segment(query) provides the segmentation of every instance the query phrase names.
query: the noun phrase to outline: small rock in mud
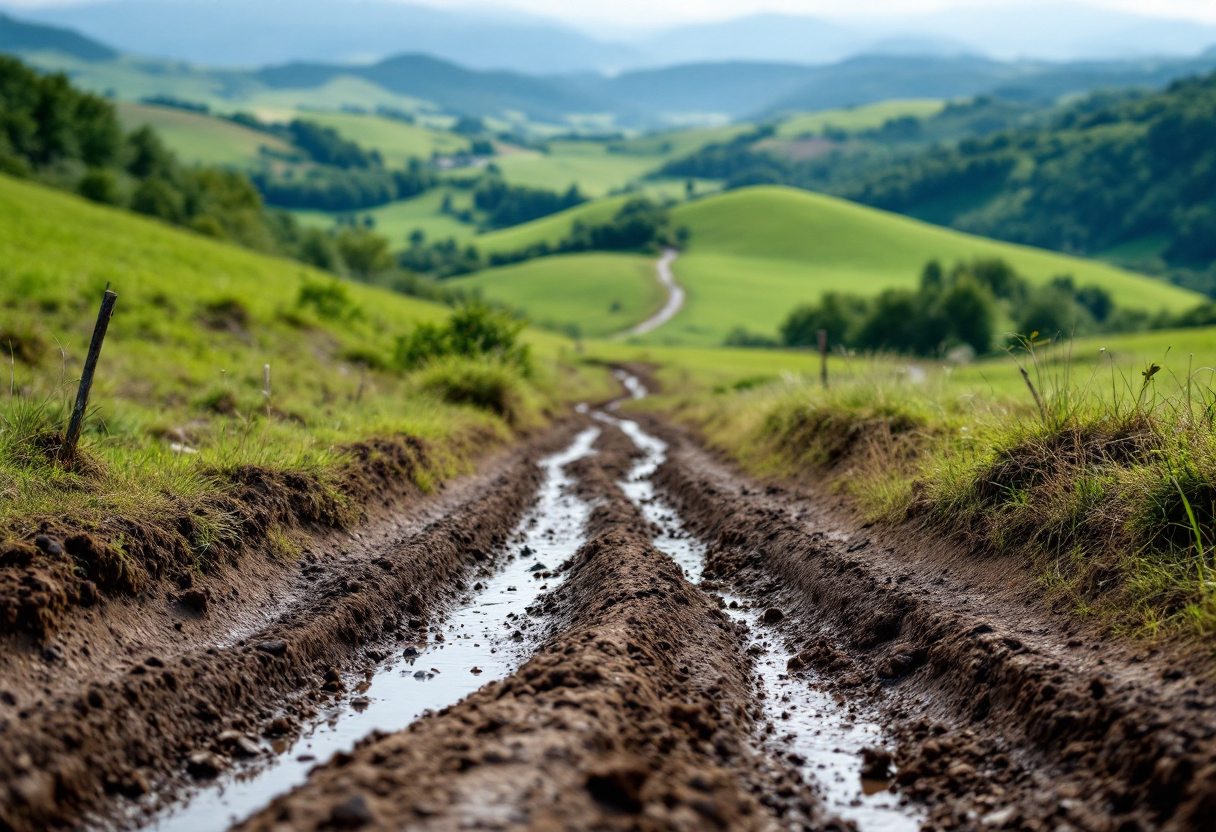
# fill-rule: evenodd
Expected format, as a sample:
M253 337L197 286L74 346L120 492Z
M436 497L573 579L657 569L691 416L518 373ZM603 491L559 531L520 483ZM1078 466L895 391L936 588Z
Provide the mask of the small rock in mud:
M783 611L777 608L773 607L766 610L765 611L762 618L764 624L773 625L781 622L785 618Z
M294 724L288 717L280 716L271 721L263 731L263 735L271 738L284 736L290 734L294 729Z
M278 640L271 640L262 642L256 645L254 649L267 654L278 657L284 656L287 652L288 646L284 641Z
M405 658L413 658L419 656L419 651L415 647L411 646L407 646L402 653Z
M893 760L891 754L883 748L863 748L862 753L863 761L860 774L863 779L880 780L889 780Z
M528 570L531 572L539 572L548 570L546 566L538 561Z
M237 731L224 731L217 738L217 743L227 754L236 759L249 759L259 756L261 751L256 742L249 736Z
M330 814L330 824L336 828L347 829L360 828L375 822L376 818L366 798L361 795L354 795L345 801L333 807Z
M898 678L906 675L924 664L927 654L927 650L908 644L902 644L894 647L886 658L879 664L879 675L885 678Z
M483 671L478 667L474 666L470 671L474 675L480 675Z
M78 588L79 604L83 607L90 607L96 604L98 600L98 592L95 583L90 580L82 580Z
M351 706L355 711L360 712L366 711L370 704L370 699L365 696L359 696L354 698L350 702Z
M209 751L198 751L191 754L187 761L187 772L196 779L213 779L224 769L225 761L220 756Z
M45 554L55 556L62 555L64 551L64 547L59 541L55 540L44 534L40 534L35 537L34 542L35 546Z
M620 811L628 813L638 813L642 810L641 790L649 776L649 770L644 761L629 759L613 760L589 773L586 782L586 789L597 801Z
M179 602L188 609L196 614L201 615L205 614L208 608L210 600L207 593L202 590L196 589L192 589L182 593L178 598Z

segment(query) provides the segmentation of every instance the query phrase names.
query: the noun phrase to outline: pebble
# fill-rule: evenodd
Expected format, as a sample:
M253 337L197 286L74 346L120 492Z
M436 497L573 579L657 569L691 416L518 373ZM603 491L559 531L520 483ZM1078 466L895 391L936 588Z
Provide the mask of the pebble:
M284 656L287 652L288 646L284 641L278 640L270 640L259 643L255 646L255 650L269 654L278 657Z
M330 814L330 824L335 827L348 829L359 828L375 822L375 817L365 797L361 795L354 795L345 801L334 806Z

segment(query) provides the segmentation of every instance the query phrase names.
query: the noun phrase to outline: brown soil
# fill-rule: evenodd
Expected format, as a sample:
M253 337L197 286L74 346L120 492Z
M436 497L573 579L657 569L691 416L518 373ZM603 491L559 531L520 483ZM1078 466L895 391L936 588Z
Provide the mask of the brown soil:
M306 786L277 801L240 828L249 830L326 829L345 826L385 829L527 828L532 829L775 829L777 811L810 824L814 806L797 776L769 766L750 747L749 669L738 630L705 594L688 584L677 566L651 544L652 529L614 484L626 467L633 446L617 429L606 429L595 456L577 464L580 489L601 501L591 517L589 541L565 568L568 580L541 603L558 631L518 673L399 733L366 741L353 753L315 771Z
M560 569L566 580L528 612L548 636L520 671L395 734L367 737L352 753L315 768L306 784L252 816L243 829L844 829L819 808L795 761L772 754L763 740L747 631L720 612L713 590L728 588L764 603L763 629L792 647L791 676L827 690L887 728L891 747L866 751L865 770L882 779L893 762L892 788L925 806L927 829L1144 832L1211 829L1216 810L1216 691L1210 658L1113 638L1044 601L1031 570L1009 558L981 557L909 530L866 528L842 502L814 490L756 484L678 431L645 416L642 422L672 445L657 478L693 532L711 545L704 582L697 588L652 543L655 531L618 488L636 452L621 430L603 425L595 454L569 466L581 494L594 504L587 543ZM256 734L288 734L343 695L343 673L375 666L401 640L414 641L460 592L476 568L494 560L537 489L540 456L566 446L585 422L568 422L493 460L435 497L394 501L386 485L361 526L306 539L307 552L294 563L249 551L187 587L158 576L132 597L101 594L40 641L27 632L7 635L0 656L0 831L77 827L89 816L130 825L128 798L151 793L171 801L193 777L207 779L246 754ZM360 463L379 482L400 484L411 469L393 454L370 448ZM56 557L32 540L5 557L29 570Z
M433 467L425 443L414 436L403 435L358 443L343 449L349 459L330 480L312 475L248 465L210 475L221 485L215 494L183 507L177 515L149 520L113 516L87 526L71 518L25 518L0 531L0 635L23 632L43 641L69 623L77 611L108 600L157 593L168 587L190 590L195 580L240 563L247 556L272 548L273 539L328 529L345 529L404 498L420 496L413 484L418 474ZM477 432L457 441L476 455L486 453L501 440L488 432ZM207 599L193 593L183 598L199 614L207 612Z
M326 671L374 664L383 643L391 644L426 627L427 616L460 587L461 578L476 564L492 556L529 503L540 476L534 461L569 438L575 425L566 425L490 463L482 474L463 481L436 498L393 502L388 484L395 481L398 493L409 484L400 458L369 447L362 461L370 493L380 493L396 510L351 532L315 538L296 562L250 553L235 566L226 564L189 588L159 586L132 599L116 598L73 617L74 626L45 641L9 635L0 662L0 830L28 830L75 826L84 811L115 811L114 796L136 797L154 790L169 797L188 769L198 769L191 755L215 751L219 766L228 764L232 735L257 735L281 717L275 730L289 732L325 698ZM265 497L258 505L272 516L298 509L297 490L282 490L257 472L244 471L244 485Z
M1030 569L1004 558L979 558L907 529L882 530L864 527L843 502L811 491L791 492L778 485L756 486L673 430L660 431L675 444L670 460L656 477L674 497L691 528L712 546L707 576L768 598L787 613L782 630L795 647L804 647L797 665L825 670L829 686L880 711L900 742L895 755L902 792L928 803L932 828L1079 829L1106 832L1158 829L1211 829L1216 790L1215 689L1209 658L1116 640L1047 605Z

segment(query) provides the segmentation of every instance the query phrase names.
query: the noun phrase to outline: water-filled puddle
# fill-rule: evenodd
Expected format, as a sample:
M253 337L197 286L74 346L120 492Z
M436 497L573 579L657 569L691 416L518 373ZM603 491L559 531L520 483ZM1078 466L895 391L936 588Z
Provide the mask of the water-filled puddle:
M740 596L720 593L726 605L725 612L732 618L745 623L759 643L753 653L766 722L773 727L771 732L761 725L760 743L772 753L779 753L795 763L815 785L828 811L856 823L863 832L916 832L920 825L919 815L912 807L899 805L898 796L889 791L886 783L862 779L862 749L882 746L884 738L880 726L866 719L843 699L816 686L815 676L808 671L793 677L787 671L787 663L797 651L790 651L778 633L760 620L765 607ZM593 415L602 421L617 425L644 452L620 487L658 529L654 545L681 566L691 583L701 582L707 547L684 530L678 512L657 495L651 477L666 458L667 443L646 433L636 422L600 412ZM635 400L647 393L635 377L621 378Z
M567 450L540 461L545 473L536 504L517 528L506 556L497 560L495 573L477 578L469 597L430 634L427 641L410 645L369 676L345 681L357 695L336 705L289 747L273 749L278 756L266 766L228 776L157 819L150 827L165 832L200 832L222 830L266 805L269 801L304 782L310 769L341 751L349 751L358 740L377 730L388 732L401 730L425 714L452 705L490 681L507 677L523 664L536 646L541 627L525 612L542 592L555 588L560 579L549 574L583 545L590 506L574 494L563 467L590 454L600 429L590 428L579 434Z

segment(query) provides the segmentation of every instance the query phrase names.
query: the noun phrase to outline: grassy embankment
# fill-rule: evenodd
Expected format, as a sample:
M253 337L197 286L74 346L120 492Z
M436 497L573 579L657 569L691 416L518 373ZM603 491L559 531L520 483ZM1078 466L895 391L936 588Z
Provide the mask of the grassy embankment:
M136 591L151 579L212 567L254 545L287 556L298 549L296 523L310 521L342 526L360 518L367 503L411 482L423 489L469 468L476 457L558 412L564 400L608 395L613 389L603 373L558 363L565 340L529 332L536 367L531 378L488 359L444 363L407 372L395 368L396 338L423 322L445 321L446 309L362 285L344 283L286 260L271 259L44 188L0 177L0 276L5 302L0 312L0 340L11 357L11 390L0 398L0 528L7 539L29 539L42 528L85 532L95 541L56 559L18 545L0 560L0 566L50 570L43 577L59 588L44 605L50 612L72 599L71 585L82 572L103 591ZM56 458L63 422L106 282L120 295L99 368L78 464L66 468ZM0 627L37 626L6 606ZM270 365L270 397L264 395L263 367ZM459 404L474 398L486 407Z
M245 169L255 166L262 157L261 148L265 147L280 154L291 154L296 151L290 144L275 136L222 119L186 110L121 102L116 104L119 117L124 128L130 131L146 125L152 127L182 162L191 165L225 166Z
M951 370L923 363L916 371L900 359L833 359L833 385L825 392L811 373L778 375L778 366L790 363L778 354L766 374L762 352L753 359L754 376L737 371L735 385L721 384L711 393L698 376L679 369L679 357L663 371L669 394L650 405L666 407L755 474L783 479L815 479L851 496L867 520L894 525L906 523L956 537L979 554L1003 554L1030 565L1047 599L1127 634L1202 639L1216 633L1216 448L1212 438L1216 408L1216 330L1187 330L1089 339L1070 345L1020 350L1009 357ZM1043 405L1039 407L1017 366L1024 365ZM664 360L666 349L649 349L650 360ZM1154 363L1163 369L1143 375Z
M737 326L771 336L794 305L816 301L826 290L871 295L887 288L914 288L924 263L936 257L946 264L978 257L1002 257L1035 285L1057 276L1071 274L1079 285L1097 284L1109 290L1118 305L1141 309L1178 311L1199 304L1201 296L1106 264L964 234L834 198L788 188L762 187L738 190L679 205L672 210L672 224L687 226L692 233L690 245L673 269L688 295L684 309L672 322L642 339L645 343L715 347ZM526 298L544 296L548 320L585 326L602 314L581 304L578 258L556 257L567 269L539 260L507 270L489 270L459 283L480 287L487 297L526 307ZM541 240L557 243L577 219L591 224L611 216L622 197L591 203L545 219L483 237L479 244L486 250L513 250ZM637 255L612 254L620 266L621 284L636 267Z

